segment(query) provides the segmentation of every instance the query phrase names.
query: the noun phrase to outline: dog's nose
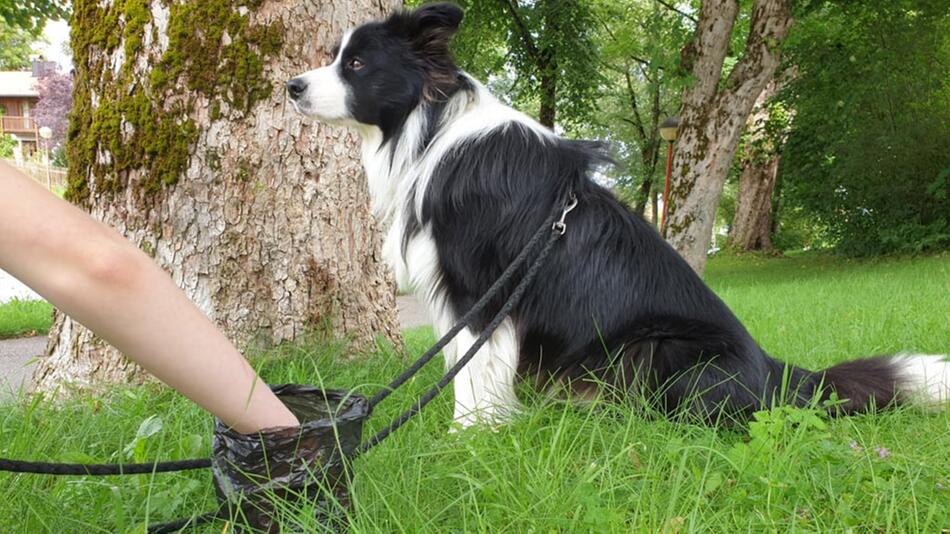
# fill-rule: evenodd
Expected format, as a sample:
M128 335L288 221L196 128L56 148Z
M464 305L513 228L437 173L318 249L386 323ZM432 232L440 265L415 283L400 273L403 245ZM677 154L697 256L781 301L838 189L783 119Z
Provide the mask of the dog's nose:
M289 94L291 98L295 99L299 97L305 91L307 87L307 83L299 77L290 80L286 83L286 87Z

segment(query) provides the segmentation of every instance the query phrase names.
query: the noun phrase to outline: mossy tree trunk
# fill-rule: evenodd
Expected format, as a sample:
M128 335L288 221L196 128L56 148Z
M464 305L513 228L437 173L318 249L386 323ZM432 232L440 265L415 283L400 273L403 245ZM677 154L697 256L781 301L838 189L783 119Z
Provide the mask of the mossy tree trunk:
M749 33L742 56L723 81L723 68L740 8L738 0L703 0L693 40L682 51L683 68L692 74L693 83L684 93L678 136L675 144L671 190L669 198L667 239L700 275L704 271L719 199L735 153L743 127L757 97L772 78L779 64L781 44L787 35L792 19L787 0L757 0L753 2Z
M296 115L284 96L283 83L292 76L323 63L344 29L394 7L397 2L368 0L333 2L186 0L78 0L73 3L72 36L76 83L68 142L70 168L68 198L120 232L153 257L198 306L240 346L256 341L268 345L290 340L325 323L358 341L369 342L378 334L399 341L393 283L380 259L378 238L357 153L357 140L346 132L317 125ZM34 389L48 390L63 384L140 381L143 372L71 319L58 314L51 331L48 352L34 376Z
M773 196L776 186L781 155L781 147L784 142L784 128L769 127L779 121L772 117L782 111L769 105L781 87L780 80L776 78L769 82L756 101L752 113L747 121L744 148L740 153L741 172L735 213L729 236L729 247L743 251L772 250L772 216Z
M736 208L728 243L730 247L738 251L770 251L774 248L771 240L773 192L775 188L780 160L780 156L776 154L763 161L750 160L742 163L742 170L740 174Z

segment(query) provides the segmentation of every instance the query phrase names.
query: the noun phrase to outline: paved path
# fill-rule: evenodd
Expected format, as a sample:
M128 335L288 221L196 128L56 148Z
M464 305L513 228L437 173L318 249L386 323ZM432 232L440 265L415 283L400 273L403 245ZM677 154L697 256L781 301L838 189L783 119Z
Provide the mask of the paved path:
M46 345L46 337L32 337L4 340L0 340L0 401L7 400L22 387L26 387L27 383L32 372L32 365L26 365L29 360L44 353ZM37 300L41 298L37 294L4 271L0 270L0 304L16 299L23 300Z
M47 342L46 336L38 336L5 340L0 340L0 400L7 400L22 387L26 387L32 372L33 365L27 363L31 359L44 353Z
M401 329L407 329L430 324L428 315L422 304L413 296L410 295L406 296L397 296L397 302L400 326Z

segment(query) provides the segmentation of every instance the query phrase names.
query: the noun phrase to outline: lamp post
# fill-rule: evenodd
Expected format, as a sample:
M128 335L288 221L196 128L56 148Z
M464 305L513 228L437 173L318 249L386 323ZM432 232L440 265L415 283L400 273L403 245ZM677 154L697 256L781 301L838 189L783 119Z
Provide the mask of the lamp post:
M52 191L51 178L49 141L52 136L52 132L51 128L44 126L39 129L39 136L44 139L45 145L46 174L48 190Z
M663 210L660 225L660 229L661 235L666 236L666 229L668 210L668 202L671 180L671 174L673 150L673 144L677 136L677 132L679 123L678 117L673 116L666 119L662 122L659 128L660 135L664 140L668 142L668 153L666 171L665 184L663 196Z

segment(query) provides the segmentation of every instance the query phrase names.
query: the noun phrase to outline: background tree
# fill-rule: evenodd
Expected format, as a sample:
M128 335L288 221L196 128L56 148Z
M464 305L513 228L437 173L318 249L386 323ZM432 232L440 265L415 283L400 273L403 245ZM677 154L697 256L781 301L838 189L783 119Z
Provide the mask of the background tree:
M748 34L741 57L734 63L723 81L724 67L740 10L738 0L707 0L702 2L693 40L682 50L682 68L692 75L691 85L684 91L679 131L673 162L674 173L669 206L668 240L698 273L703 273L719 199L733 159L743 127L755 101L779 66L781 45L793 20L786 0L755 0L752 5Z
M780 75L769 82L756 100L753 110L748 119L737 156L737 163L741 169L739 177L735 212L729 234L729 247L740 251L773 250L772 236L774 228L772 222L773 194L776 188L781 154L789 123L789 114L784 105L774 100L786 75Z
M460 33L454 39L453 49L461 67L483 82L487 82L495 94L536 117L543 125L553 128L555 124L567 130L583 125L592 107L601 78L597 65L596 28L591 2L584 0L539 0L535 2L520 2L516 0L465 0L458 3L467 11ZM416 0L408 3L415 5L424 2Z
M21 29L37 36L41 34L47 20L62 20L69 17L69 0L0 0L0 17L8 26Z
M357 158L357 140L345 131L303 120L287 103L282 86L287 79L324 62L344 29L395 6L370 0L316 6L289 0L245 3L214 0L175 2L78 0L73 5L71 40L76 71L74 101L68 134L69 171L67 197L125 235L153 257L203 310L239 345L254 340L269 344L292 340L324 323L365 344L377 334L398 339L393 288L388 273L379 261L378 240ZM65 382L82 385L104 380L121 381L140 379L141 372L70 319L58 314L51 329L48 353L34 375L34 387L45 391Z
M12 136L7 134L2 134L4 135L0 135L0 158L12 158L14 154L14 150L17 145L17 142Z
M783 94L789 108L795 110L795 119L784 153L781 173L783 211L796 212L816 239L846 254L865 255L899 251L914 252L950 247L950 76L950 10L943 0L897 0L885 3L821 2L802 22L787 44L788 56L800 69Z
M674 114L679 107L679 97L686 80L677 71L677 52L687 40L693 26L689 19L652 0L628 1L602 0L596 3L594 14L597 19L600 60L603 81L599 89L601 95L589 118L592 128L581 133L610 141L616 148L621 165L617 172L615 189L641 216L650 202L653 222L657 222L657 188L655 184L661 183L663 169L660 164L665 148L659 134L659 124L666 116Z
M32 111L33 117L37 124L51 128L52 134L50 141L51 147L62 147L65 140L68 123L67 116L72 107L72 98L73 84L72 75L59 72L54 72L43 75L35 86L39 95L39 99Z
M0 18L0 70L20 70L29 69L33 52L33 46L37 41L37 37L30 32L16 26L10 25Z

